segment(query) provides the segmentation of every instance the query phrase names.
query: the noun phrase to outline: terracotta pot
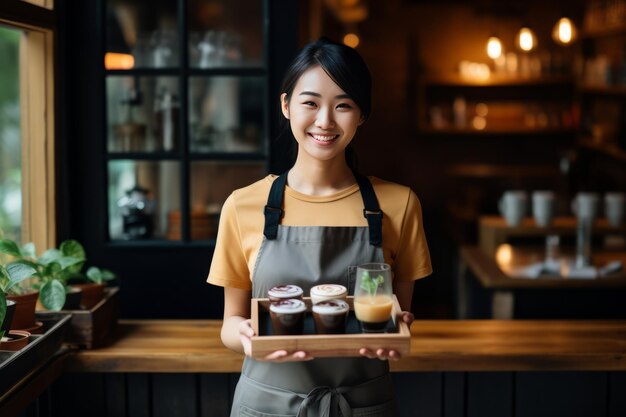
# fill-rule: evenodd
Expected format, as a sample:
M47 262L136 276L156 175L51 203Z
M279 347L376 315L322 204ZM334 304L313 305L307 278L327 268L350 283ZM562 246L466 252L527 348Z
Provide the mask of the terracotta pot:
M81 308L86 309L91 309L101 301L104 297L104 289L106 288L106 284L98 284L93 283L89 284L75 284L71 286L81 289L82 293L81 302Z
M17 351L22 349L28 344L30 336L30 332L19 330L13 330L4 335L9 340L0 342L0 350L9 351Z
M82 290L75 286L71 286L70 292L66 293L66 300L62 310L75 310L80 309L82 298Z
M7 304L7 307L5 317L3 321L0 325L0 331L8 331L11 329L11 325L15 309L15 305L16 305L15 301L10 300L6 300Z
M38 301L39 292L32 292L21 295L13 295L7 296L7 299L16 302L15 310L12 323L11 328L16 330L29 328L35 326L35 314L37 299Z

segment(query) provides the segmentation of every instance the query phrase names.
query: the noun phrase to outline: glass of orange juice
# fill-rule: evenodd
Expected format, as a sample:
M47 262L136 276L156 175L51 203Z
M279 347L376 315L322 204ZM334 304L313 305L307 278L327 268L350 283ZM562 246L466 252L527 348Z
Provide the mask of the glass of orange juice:
M354 294L354 309L356 317L361 323L363 332L368 333L380 333L384 332L390 317L392 306L392 294L391 269L389 265L385 263L368 263L357 267L356 283Z

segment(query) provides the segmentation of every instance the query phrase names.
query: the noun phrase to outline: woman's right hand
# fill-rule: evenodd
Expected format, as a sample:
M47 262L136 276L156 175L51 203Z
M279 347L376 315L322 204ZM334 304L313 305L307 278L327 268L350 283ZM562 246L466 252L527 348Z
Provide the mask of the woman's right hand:
M303 351L289 352L285 350L278 350L266 356L262 361L281 362L288 362L312 360L314 358ZM239 325L239 337L245 353L247 356L251 356L251 338L256 334L252 328L250 319L242 321Z

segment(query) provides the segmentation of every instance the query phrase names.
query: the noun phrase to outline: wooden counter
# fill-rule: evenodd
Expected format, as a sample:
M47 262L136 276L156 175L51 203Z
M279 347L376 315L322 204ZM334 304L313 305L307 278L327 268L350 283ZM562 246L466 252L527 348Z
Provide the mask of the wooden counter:
M491 371L602 370L607 371L626 370L626 321L504 321L492 320L458 321L441 320L437 321L415 321L412 326L411 355L391 365L393 372L428 371ZM121 321L119 325L119 338L110 347L72 353L66 359L65 371L117 373L145 372L174 373L236 373L240 371L243 357L225 348L219 338L221 321L156 320L152 321Z

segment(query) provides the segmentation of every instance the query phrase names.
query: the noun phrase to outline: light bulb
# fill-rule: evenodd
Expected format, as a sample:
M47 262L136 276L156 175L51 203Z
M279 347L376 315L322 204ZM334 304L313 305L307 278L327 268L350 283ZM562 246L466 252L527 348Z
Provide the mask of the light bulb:
M519 47L522 51L528 52L534 49L537 45L536 37L531 29L527 27L522 27L517 35L517 43Z
M488 39L487 46L487 53L490 58L495 60L501 56L503 51L502 50L502 44L499 38L494 36L493 36Z
M354 33L349 33L344 36L343 41L344 44L350 47L355 48L359 45L360 41L359 36Z
M558 43L562 45L567 45L572 43L576 38L577 32L575 26L572 21L568 18L562 16L557 22L554 27L552 34L553 39Z

